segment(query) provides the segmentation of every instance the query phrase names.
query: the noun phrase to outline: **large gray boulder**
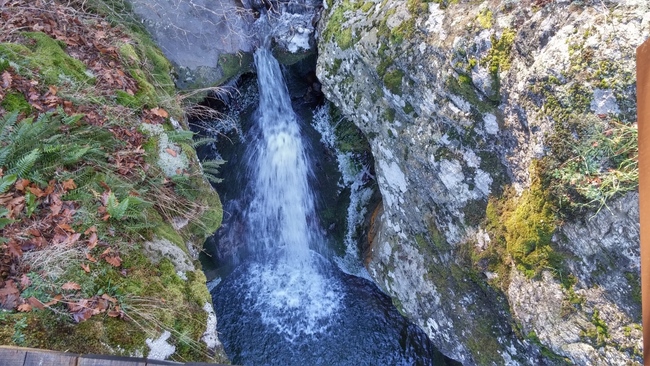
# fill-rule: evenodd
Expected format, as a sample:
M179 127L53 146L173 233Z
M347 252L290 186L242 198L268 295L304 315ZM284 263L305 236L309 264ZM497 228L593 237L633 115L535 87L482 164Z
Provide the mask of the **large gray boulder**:
M175 67L177 74L177 86L182 89L209 87L223 82L250 64L251 60L250 53L253 49L251 26L254 20L253 13L245 9L234 0L211 1L205 0L130 0L133 10L143 23L163 52Z
M141 20L165 55L175 67L177 88L184 89L204 88L219 85L239 74L251 70L253 50L268 37L273 44L275 53L283 63L292 63L315 51L315 24L320 12L320 0L293 0L288 2L272 1L248 1L222 0L218 1L198 0L129 0L135 13Z

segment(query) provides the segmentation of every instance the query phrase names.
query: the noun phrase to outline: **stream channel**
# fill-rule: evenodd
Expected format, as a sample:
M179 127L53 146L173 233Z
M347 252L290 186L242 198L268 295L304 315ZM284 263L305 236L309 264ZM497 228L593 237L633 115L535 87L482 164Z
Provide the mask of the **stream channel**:
M444 357L433 345L424 332L401 315L388 297L370 281L350 234L330 237L331 227L324 229L319 213L336 203L341 190L323 189L321 173L329 176L322 160L324 147L312 125L316 112L300 98L292 98L284 78L306 85L302 77L289 75L266 48L260 47L255 54L258 90L252 108L239 114L242 127L232 146L240 146L229 153L221 174L224 180L217 188L224 201L224 226L205 244L212 257L203 256L207 274L212 280L210 286L218 321L217 330L232 364L249 365L443 365L458 364ZM243 103L244 94L230 98L230 103Z

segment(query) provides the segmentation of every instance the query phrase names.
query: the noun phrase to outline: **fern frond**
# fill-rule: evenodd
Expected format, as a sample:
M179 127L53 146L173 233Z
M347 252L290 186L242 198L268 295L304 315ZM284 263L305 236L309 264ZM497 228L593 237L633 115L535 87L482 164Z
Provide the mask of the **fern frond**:
M13 174L9 175L6 175L2 177L0 177L0 194L2 194L8 191L10 187L14 184L17 179L17 175Z
M195 148L213 143L217 141L216 139L209 137L203 137L201 138L195 139L191 145L194 149Z
M41 156L41 152L39 148L35 148L28 153L12 163L10 163L10 167L7 174L14 174L20 177L24 176L32 169L34 165Z
M193 139L194 133L190 131L182 130L178 130L180 131L170 131L166 132L168 137L168 141L175 143L191 142Z
M17 120L18 114L17 110L14 112L8 113L4 116L0 118L0 143L5 142L11 142L10 135L11 135L11 131L15 125Z
M123 217L127 210L129 205L129 197L125 198L120 203L112 192L108 196L106 207L108 213L112 219L119 220Z
M69 126L74 124L80 120L86 115L83 114L74 114L76 115L69 116L65 115L62 119L62 123Z
M216 184L220 183L224 180L221 178L219 178L212 174L204 172L204 177L210 182Z
M209 160L205 160L201 162L201 166L204 168L218 168L225 163L226 163L226 161L222 159L213 159Z
M12 145L10 145L0 148L0 168L5 167L12 151Z

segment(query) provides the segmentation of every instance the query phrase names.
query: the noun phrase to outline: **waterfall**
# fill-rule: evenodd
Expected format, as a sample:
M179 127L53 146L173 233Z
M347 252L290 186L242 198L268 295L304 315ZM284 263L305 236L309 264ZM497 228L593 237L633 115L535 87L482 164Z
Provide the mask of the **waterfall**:
M323 247L330 245L331 238L325 238L316 213L315 195L310 184L315 176L311 167L319 163L311 160L306 138L316 138L316 133L309 124L314 118L303 120L294 112L281 68L267 48L259 48L255 54L259 97L256 112L246 114L245 150L232 155L237 161L231 179L243 185L231 202L226 228L232 228L227 243L246 249L234 267L211 291L218 319L218 330L225 349L234 364L249 365L325 366L334 365L414 365L418 366L445 365L445 361L422 330L402 317L392 304L391 299L368 280L347 273L363 273L359 256L354 244L354 232L349 230L345 239L349 249L339 270L333 252ZM360 222L364 216L363 201L369 198L361 186L364 176L370 173L363 168L355 169L344 159L340 159L341 169L345 170L342 184L351 186L352 204L347 214L349 222ZM326 132L329 121L322 120L320 131Z
M255 64L257 68L260 99L256 117L258 135L252 143L249 165L249 176L253 177L253 200L247 216L250 236L249 243L255 246L250 250L257 255L262 255L266 260L271 259L282 260L292 267L309 265L309 243L319 242L308 220L314 215L313 196L308 185L309 166L300 134L300 130L279 65L266 48L260 48L255 54Z
M304 148L297 117L292 108L288 91L279 65L268 49L260 47L255 54L260 99L255 118L255 124L247 153L248 175L252 177L249 189L253 197L245 214L247 228L246 243L256 262L250 268L250 296L255 297L258 309L266 323L275 326L290 339L306 334L311 334L323 331L335 313L342 296L337 283L318 262L322 260L316 253L324 243L314 212L314 197L309 186L310 164Z

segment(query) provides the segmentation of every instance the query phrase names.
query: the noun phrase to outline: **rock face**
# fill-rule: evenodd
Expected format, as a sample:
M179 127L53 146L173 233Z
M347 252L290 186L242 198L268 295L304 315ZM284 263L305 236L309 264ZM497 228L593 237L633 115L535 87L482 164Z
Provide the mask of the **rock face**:
M204 87L212 86L230 77L239 64L250 63L249 59L245 57L245 53L252 51L251 25L254 19L253 14L240 6L233 0L215 2L204 0L130 0L133 10L142 20L144 24L166 56L175 66L177 74L177 85L181 88Z
M295 62L303 56L313 51L315 44L314 38L316 18L319 9L318 0L293 0L288 2L247 0L243 1L226 0L218 2L203 0L129 0L134 11L144 24L166 56L174 65L177 73L176 84L180 89L206 88L221 84L234 76L250 70L252 66L252 52L269 31L275 45L275 53L283 56L280 60L286 63ZM260 17L267 18L270 26L262 28L258 21Z
M328 0L320 26L318 75L326 95L367 135L376 163L377 178L384 202L377 210L366 262L370 273L404 313L423 328L444 354L467 364L621 364L641 362L638 196L635 192L635 48L650 36L650 7L646 0L625 0L572 3L568 1L379 1L357 2Z

